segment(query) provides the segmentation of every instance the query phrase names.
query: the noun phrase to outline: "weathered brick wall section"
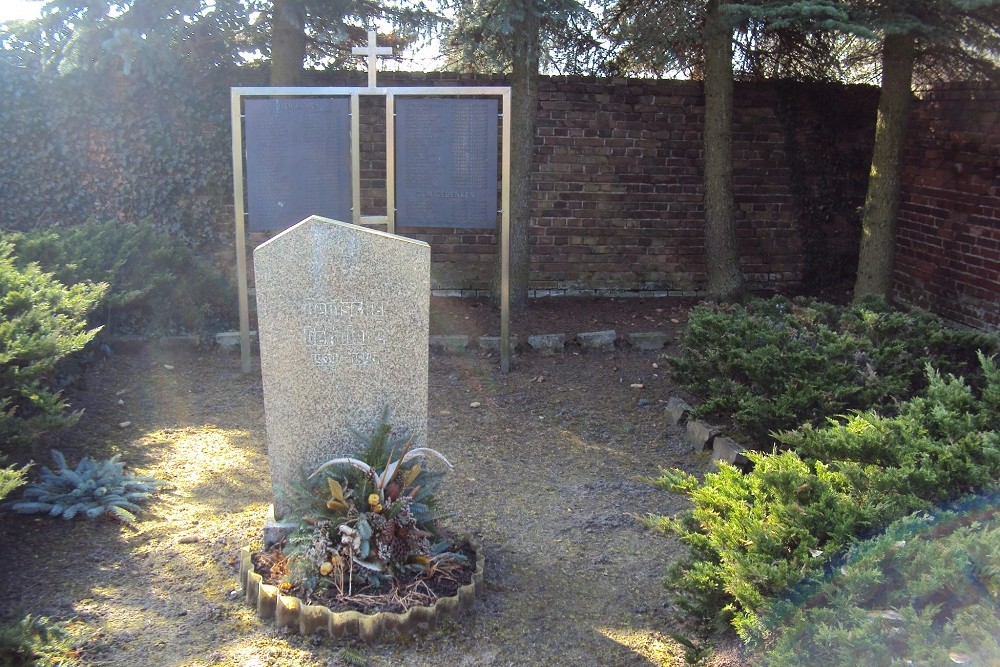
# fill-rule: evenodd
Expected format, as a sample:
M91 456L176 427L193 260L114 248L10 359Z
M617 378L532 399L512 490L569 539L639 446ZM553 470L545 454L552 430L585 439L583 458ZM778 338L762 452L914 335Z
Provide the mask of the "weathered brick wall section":
M699 82L551 76L540 83L533 191L531 289L537 294L638 291L660 294L698 294L704 287L702 173L703 92ZM856 262L857 212L863 200L873 133L876 91L869 88L786 83L736 85L734 117L734 178L742 267L754 289L788 290L835 279ZM408 229L399 232L428 241L433 249L432 284L437 289L477 291L487 289L495 258L495 235L482 230ZM385 213L384 103L381 97L362 99L362 213L368 216ZM379 85L504 85L503 77L434 73L385 73L379 73ZM359 73L316 73L311 85L365 85Z
M928 90L915 107L905 154L901 203L898 221L894 289L900 301L927 309L955 322L981 329L1000 331L1000 86L948 84Z
M702 151L703 94L700 82L556 78L547 80L539 87L540 107L536 145L534 222L532 250L533 286L542 289L593 287L692 293L702 289L704 278ZM856 211L864 196L864 169L870 160L875 97L870 89L780 84L736 84L734 112L734 187L743 271L754 289L796 289L818 258L807 255L806 244L818 237L844 237L842 226L857 228ZM836 106L810 106L802 100L820 92ZM822 187L820 178L848 186L833 191ZM842 128L841 133L817 132L831 123ZM855 160L828 160L830 154L855 156ZM818 215L816 199L826 202L826 214ZM834 249L849 255L857 250L849 246Z

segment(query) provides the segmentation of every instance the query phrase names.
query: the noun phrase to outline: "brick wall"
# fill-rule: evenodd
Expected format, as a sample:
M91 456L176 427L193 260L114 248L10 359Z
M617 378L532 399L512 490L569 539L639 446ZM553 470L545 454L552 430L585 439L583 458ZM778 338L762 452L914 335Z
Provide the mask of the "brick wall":
M901 203L898 221L894 288L899 301L928 309L955 322L981 329L1000 330L1000 156L1000 86L946 84L926 91L915 107L905 153Z
M661 294L697 294L704 285L701 132L704 97L699 82L582 77L545 77L540 84L532 204L530 288L537 294L637 291ZM839 279L854 272L859 207L863 201L873 133L876 92L872 88L789 83L737 84L734 114L734 173L738 228L744 270L753 287L764 290L792 290ZM433 253L432 284L435 289L471 293L487 289L495 258L495 233L485 230L405 228L397 231L429 242ZM384 100L380 97L362 98L362 215L385 215ZM505 85L503 76L380 72L379 85ZM346 86L364 85L362 73L314 73L309 85Z

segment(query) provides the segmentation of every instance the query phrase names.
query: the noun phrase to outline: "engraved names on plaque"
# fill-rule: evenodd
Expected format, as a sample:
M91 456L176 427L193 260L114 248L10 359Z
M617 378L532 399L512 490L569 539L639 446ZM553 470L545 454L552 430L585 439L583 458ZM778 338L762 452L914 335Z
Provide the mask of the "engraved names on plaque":
M396 125L396 221L399 226L419 227L494 228L496 224L498 171L497 164L498 108L496 99L452 98L400 98L395 99Z
M267 99L249 98L244 100L248 227L250 231L283 230L313 214L340 220L351 220L350 102L348 97L325 98L289 98Z

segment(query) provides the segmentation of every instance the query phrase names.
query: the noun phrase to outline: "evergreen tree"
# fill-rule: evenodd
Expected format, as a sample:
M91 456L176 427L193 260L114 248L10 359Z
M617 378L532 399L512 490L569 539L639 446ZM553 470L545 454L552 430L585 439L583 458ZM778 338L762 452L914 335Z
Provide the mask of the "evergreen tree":
M129 74L137 58L184 56L206 67L241 61L240 53L257 49L250 15L256 8L253 3L236 0L125 0L113 3L79 0L44 0L39 19L13 22L0 28L4 57L29 70L64 73L76 69L113 68Z
M544 65L548 68L571 72L580 71L590 63L598 45L594 32L595 16L577 0L447 0L444 4L455 13L454 21L446 32L444 46L449 68L467 71L509 71L512 97L511 141L510 282L511 308L517 310L527 307L530 249L529 239L531 190L539 68ZM494 304L499 301L500 276L498 259L492 287Z
M849 20L846 10L833 0L763 0L736 2L729 0L690 0L668 3L645 0L618 0L609 13L608 32L618 52L609 62L610 69L654 73L685 72L703 78L705 94L704 155L705 260L708 294L723 300L739 299L745 289L745 281L739 265L732 172L732 118L734 69L733 46L734 35L756 35L758 44L765 34L772 43L787 44L789 48L778 62L793 63L798 55L795 48L823 44L808 35L825 34L837 29L858 30ZM749 50L743 50L741 64L753 65Z
M269 10L262 13L262 20L270 29L270 43L264 54L271 59L271 85L298 85L301 81L305 65L326 69L344 68L354 62L351 52L353 46L366 44L367 30L387 24L393 28L392 34L380 36L381 42L397 50L407 47L428 36L442 19L423 3L404 0L349 0L343 3L330 0L273 0Z
M949 76L996 76L1000 59L1000 0L851 0L853 18L879 35L881 43L881 86L874 152L863 216L858 272L854 290L855 302L869 295L891 296L896 222L900 200L902 156L912 99L912 87L915 75L925 82Z

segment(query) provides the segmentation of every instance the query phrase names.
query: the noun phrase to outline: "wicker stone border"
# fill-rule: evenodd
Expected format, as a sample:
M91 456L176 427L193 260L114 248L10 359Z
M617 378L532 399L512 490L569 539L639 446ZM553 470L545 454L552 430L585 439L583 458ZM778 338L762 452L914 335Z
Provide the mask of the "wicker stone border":
M305 636L324 630L333 638L359 637L370 644L386 636L406 637L413 633L434 631L440 619L450 618L457 619L461 611L468 610L483 588L484 553L481 546L469 540L476 554L476 562L471 583L461 587L456 595L439 599L431 606L414 607L403 613L379 612L375 614L364 614L356 611L334 612L325 606L305 604L300 598L280 593L275 586L264 583L262 577L254 571L250 547L243 547L240 554L239 578L247 603L256 608L258 617L265 620L273 618L278 628L296 630Z

